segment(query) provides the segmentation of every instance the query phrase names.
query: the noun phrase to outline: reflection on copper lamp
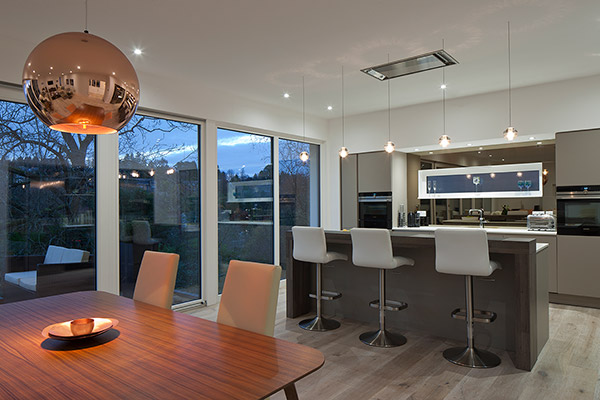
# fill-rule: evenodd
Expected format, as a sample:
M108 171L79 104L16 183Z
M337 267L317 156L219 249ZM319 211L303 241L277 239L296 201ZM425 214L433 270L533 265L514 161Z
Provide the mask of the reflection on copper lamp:
M87 0L86 3L86 29L82 32L71 32L54 35L38 44L27 58L24 66L22 83L27 102L35 115L51 129L70 133L93 134L108 134L115 133L127 124L136 111L139 101L140 91L138 77L132 65L124 54L116 47L107 41L87 32Z

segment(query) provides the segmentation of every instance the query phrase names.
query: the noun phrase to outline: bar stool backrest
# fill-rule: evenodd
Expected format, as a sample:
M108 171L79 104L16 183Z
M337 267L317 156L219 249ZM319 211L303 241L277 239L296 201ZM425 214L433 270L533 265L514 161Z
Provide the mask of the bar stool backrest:
M292 227L293 243L293 258L300 261L315 263L327 263L327 251L325 235L323 227L294 226Z
M444 228L440 228L435 231L435 250L436 254L435 265L438 272L450 274L480 276L490 276L494 269L490 264L487 235L485 230L476 228L460 229Z
M354 228L350 230L351 234L352 244L353 264L357 266L384 269L389 269L396 268L398 265L393 257L390 233L387 229L367 228Z

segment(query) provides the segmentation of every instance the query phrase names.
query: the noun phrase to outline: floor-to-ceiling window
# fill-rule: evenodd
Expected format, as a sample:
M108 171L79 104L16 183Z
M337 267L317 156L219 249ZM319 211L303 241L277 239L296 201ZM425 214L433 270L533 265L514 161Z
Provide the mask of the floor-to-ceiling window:
M222 289L229 262L232 259L270 263L274 263L273 191L273 138L219 128L217 132L218 182L218 242L219 294Z
M280 264L284 270L281 277L285 277L285 270L287 263L287 253L286 232L296 225L311 226L320 226L320 212L319 168L320 162L319 145L283 139L279 139L279 206ZM304 162L300 160L299 155L303 151L308 152L310 156L308 161Z
M201 298L200 265L200 193L199 142L201 125L148 116L136 115L119 134L119 177L120 281L121 295L132 297L143 254L147 250L180 254L180 258L173 303L177 304Z
M96 188L94 142L93 136L64 133L51 130L35 117L27 105L0 100L0 257L1 301L6 302L76 290L95 289L95 192Z

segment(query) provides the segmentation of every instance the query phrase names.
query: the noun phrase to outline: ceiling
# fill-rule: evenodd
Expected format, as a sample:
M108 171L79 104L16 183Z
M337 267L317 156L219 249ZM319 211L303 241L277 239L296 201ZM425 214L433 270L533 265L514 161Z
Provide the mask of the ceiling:
M341 116L341 66L345 67L345 110L347 115L387 109L387 82L380 82L358 70L392 60L440 49L445 38L445 49L461 63L446 69L447 99L507 89L507 21L511 21L513 87L526 86L600 73L600 2L596 0L479 0L448 1L364 0L265 0L243 1L223 0L210 2L193 0L89 0L88 26L90 32L111 41L128 56L141 76L142 98L144 85L152 85L151 79L197 82L223 93L298 111L302 108L302 75L305 79L306 112L322 118L335 118ZM0 35L2 54L0 58L0 81L20 83L24 60L35 45L49 36L66 31L81 31L84 27L84 0L23 0L3 3L0 18ZM391 104L395 107L440 100L442 73L440 69L391 80ZM144 50L141 56L132 54L135 46ZM290 92L290 99L283 99L283 92Z

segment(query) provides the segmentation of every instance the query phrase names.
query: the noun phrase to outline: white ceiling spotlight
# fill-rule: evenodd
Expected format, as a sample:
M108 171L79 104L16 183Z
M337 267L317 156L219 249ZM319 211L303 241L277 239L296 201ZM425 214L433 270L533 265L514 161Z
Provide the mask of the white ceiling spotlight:
M286 93L283 94L283 97L287 99L290 98L290 94L286 92Z
M329 111L333 110L333 106L329 105L328 107L327 105L327 110L329 110Z
M133 52L134 52L135 55L142 55L143 53L143 51L139 48L135 48Z

